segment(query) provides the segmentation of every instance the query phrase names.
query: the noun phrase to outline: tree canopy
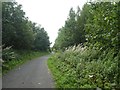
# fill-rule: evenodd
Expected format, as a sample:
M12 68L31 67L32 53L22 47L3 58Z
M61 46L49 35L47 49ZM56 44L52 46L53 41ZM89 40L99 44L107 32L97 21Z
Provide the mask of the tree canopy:
M29 20L28 17L25 17L25 13L22 9L22 5L17 4L17 2L3 2L2 5L2 39L4 47L12 46L13 49L26 49L30 50L28 49L43 50L48 50L50 45L49 38L47 33L44 29L44 28Z
M102 48L104 51L104 49L113 48L116 50L120 47L119 39L118 37L120 36L119 34L120 32L118 26L119 28L119 24L118 24L120 16L119 13L119 2L89 2L85 4L84 5L81 11L79 7L78 8L76 13L73 9L73 8L70 9L68 18L67 19L65 22L65 25L61 28L59 29L58 36L55 42L54 47L54 48L59 49L63 49L67 47L76 45L81 44L85 46L85 45L93 47Z

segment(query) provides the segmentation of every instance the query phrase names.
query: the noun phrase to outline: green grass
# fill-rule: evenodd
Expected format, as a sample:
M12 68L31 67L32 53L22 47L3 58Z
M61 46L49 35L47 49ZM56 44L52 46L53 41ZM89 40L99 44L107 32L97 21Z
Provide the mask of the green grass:
M58 88L59 86L58 82L56 81L58 81L57 78L58 80L61 74L58 70L59 69L55 69L57 68L55 67L53 59L49 58L47 62L48 66L50 69L53 75L53 77L55 81L55 87Z
M58 88L76 88L76 84L75 86L74 83L72 82L74 82L76 78L74 78L75 76L74 75L76 74L69 74L69 72L75 72L71 69L67 70L69 69L65 69L69 67L69 65L67 65L63 62L55 60L54 56L53 56L49 58L47 63L49 68L50 68L51 72L52 72L55 83L55 87ZM61 64L64 66L61 68L57 65L60 65ZM60 70L63 69L65 70Z
M7 73L9 71L15 68L16 67L21 65L26 62L41 56L49 54L48 52L44 52L32 51L15 51L16 54L17 52L17 57L16 58L9 61L3 63L2 72L3 75Z

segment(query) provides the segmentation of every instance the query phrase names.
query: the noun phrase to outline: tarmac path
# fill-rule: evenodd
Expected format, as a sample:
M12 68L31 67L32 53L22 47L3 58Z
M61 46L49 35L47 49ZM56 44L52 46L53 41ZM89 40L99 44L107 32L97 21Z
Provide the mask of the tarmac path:
M50 72L47 65L47 59L49 58L49 54L48 56L43 56L34 60L29 61L24 64L20 66L15 69L12 70L5 75L3 76L2 81L2 88L54 88L54 82L53 80Z

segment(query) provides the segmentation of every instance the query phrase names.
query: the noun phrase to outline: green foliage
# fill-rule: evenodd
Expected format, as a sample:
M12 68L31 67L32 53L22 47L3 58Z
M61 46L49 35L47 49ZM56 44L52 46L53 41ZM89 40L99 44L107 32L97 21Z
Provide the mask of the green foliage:
M61 49L65 50L66 47L81 44L79 43L83 44L85 41L85 34L83 29L85 22L81 22L83 21L82 19L84 18L80 17L80 14L83 14L80 12L80 8L78 6L78 10L76 14L72 7L70 10L69 15L69 16L65 22L65 23L64 27L60 28L59 31L58 36L55 42L54 48L57 49Z
M120 47L119 38L120 34L119 36L120 29L119 31L119 16L120 18L119 11L119 2L89 2L91 3L87 3L83 6L82 10L78 9L80 8L78 7L77 13L71 8L68 19L65 22L65 26L60 29L59 30L58 36L55 42L54 47L56 49L64 49L67 47L76 45L81 44L88 45L86 46L93 47L102 48L103 50L109 48L114 48L115 52L118 53L118 48Z
M102 48L104 49L111 48L117 49L118 47L118 32L119 34L118 25L118 14L117 16L118 9L117 4L119 3L103 2L98 2L96 3L91 3L91 7L92 6L90 10L88 11L91 11L92 18L88 18L87 22L85 26L86 35L87 41L87 43L95 46L99 48L103 47Z
M44 51L46 51L50 49L50 45L49 38L46 31L45 32L44 28L38 28L39 31L37 33L35 37L34 46L35 46L34 49Z
M7 47L3 49L2 52L2 59L5 61L3 62L8 61L15 58L15 54L12 50L11 47Z
M83 47L78 46L76 47L71 47L67 50L66 51L61 53L61 52L55 54L49 59L48 64L52 72L53 72L54 78L56 82L57 87L64 88L94 88L98 87L103 88L112 88L120 86L116 83L118 71L117 67L118 55L115 58L114 55L114 50L102 51L97 50L95 49L91 49L87 47L81 48ZM113 85L114 83L114 87Z
M33 49L41 50L45 50L49 49L50 44L49 42L49 38L46 31L45 32L44 28L40 28L42 27L36 25L36 23L31 22L26 16L25 18L25 13L22 9L22 5L18 5L17 2L3 2L2 5L2 40L3 42L2 43L6 46L4 47L8 47L12 46L13 49L21 50L22 49L30 50ZM35 45L34 43L35 41Z
M20 49L29 48L31 44L32 33L31 35L32 31L28 28L30 27L26 24L28 23L26 17L25 19L25 14L21 8L21 5L19 5L15 2L3 2L2 5L3 6L2 9L2 25L3 27L2 32L3 38L2 36L3 42L4 45L5 43L5 46L14 46L12 47L18 49L22 48Z
M1 48L3 49L2 54L2 60L0 62L3 62L2 66L3 68L3 73L4 73L10 70L16 66L21 64L25 62L26 61L39 56L44 55L46 51L49 50L50 45L49 40L49 38L46 31L44 30L45 29L40 27L42 26L37 26L36 23L34 23L31 21L26 17L25 18L25 13L22 9L22 5L17 4L17 2L3 2L2 5L2 44L5 45Z
M36 57L38 57L46 54L46 51L48 51L50 46L49 38L46 31L44 30L45 29L40 27L42 26L37 26L36 23L34 23L31 21L26 17L25 18L25 13L22 9L22 5L17 4L17 2L3 2L2 5L2 43L4 46L2 48L2 59L0 59L0 62L3 62L1 66L2 66L2 68L3 74L14 68L16 66L23 64L23 63Z
M62 87L66 88L70 87L79 88L95 88L93 87L107 88L111 89L112 88L119 88L120 84L120 49L119 51L120 45L120 27L119 23L120 17L120 2L87 2L80 11L79 7L77 12L76 15L72 8L70 11L69 17L67 20L64 26L59 30L58 37L53 48L59 50L56 54L49 59L50 67L51 68L53 73L54 73L55 79L57 83L58 87ZM81 46L75 46L79 44L83 44L81 48ZM57 71L60 75L59 75L53 72ZM63 53L61 49L65 50ZM83 37L78 37L78 36L82 36ZM69 47L69 46L73 46L74 47ZM80 33L76 32L79 31Z
M28 61L41 56L48 54L47 52L43 52L33 51L19 50L14 50L12 52L14 51L14 55L13 52L12 54L14 57L15 58L11 57L10 53L11 55L11 51L9 50L8 49L6 53L6 49L5 52L3 49L4 55L7 57L3 58L2 69L3 74L7 73L9 71L17 66L18 66Z

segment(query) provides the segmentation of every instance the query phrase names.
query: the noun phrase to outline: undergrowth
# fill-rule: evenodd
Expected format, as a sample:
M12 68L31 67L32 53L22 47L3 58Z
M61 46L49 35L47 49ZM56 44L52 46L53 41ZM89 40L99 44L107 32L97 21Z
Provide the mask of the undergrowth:
M4 49L2 55L2 60L3 58L2 63L2 74L5 74L6 73L17 66L18 66L28 61L41 56L46 55L49 53L47 52L33 51L19 50L13 50L9 47L8 47Z
M75 47L70 47L70 48L63 52L62 51L60 52L55 53L52 57L50 57L48 61L48 65L52 72L54 77L54 79L56 83L56 87L59 88L98 88L96 87L103 88L107 88L109 89L114 88L118 88L119 86L118 73L119 75L118 66L118 57L120 53L120 52L116 55L114 55L114 51L113 49L109 49L103 50L93 48L91 49L87 47L82 48L84 47L78 46L77 47L73 46Z

